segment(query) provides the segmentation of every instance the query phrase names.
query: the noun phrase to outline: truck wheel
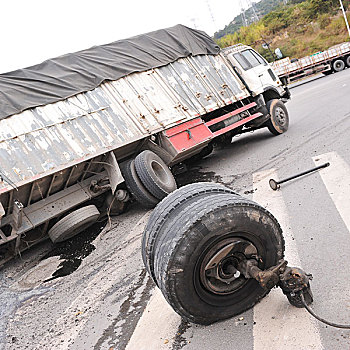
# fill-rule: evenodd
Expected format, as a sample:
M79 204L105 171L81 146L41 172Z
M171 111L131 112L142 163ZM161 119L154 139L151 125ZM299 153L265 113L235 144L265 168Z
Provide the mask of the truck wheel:
M279 135L282 134L288 130L289 124L289 117L288 112L283 102L277 99L273 99L273 100L268 101L266 105L271 117L270 118L266 123L266 125L271 133L275 135Z
M214 183L208 183L202 182L186 185L173 192L168 196L155 208L150 217L143 234L142 241L142 257L145 267L155 283L157 284L154 274L154 249L156 241L158 241L161 234L165 234L163 228L169 224L173 218L182 210L184 205L186 206L204 196L207 196L207 200L209 194L226 194L230 193L235 196L239 196L234 191L222 185Z
M346 63L347 67L349 67L350 69L350 54L346 59Z
M261 288L256 280L246 278L238 273L236 267L242 259L256 259L260 268L265 269L277 264L284 254L284 242L281 229L275 218L265 209L253 202L227 194L216 196L212 195L209 202L205 196L179 212L176 219L164 235L162 241L157 244L155 251L155 275L159 286L166 299L174 309L178 313L187 321L203 324L208 324L234 316L250 308L269 292Z
M83 231L97 221L100 215L100 213L95 205L89 205L76 210L64 217L60 220L49 230L48 234L50 238L53 243L60 242L64 241L74 236Z
M345 66L345 64L343 60L339 59L338 59L334 61L332 65L333 66L333 70L336 72L340 72L340 71L344 70Z
M160 157L151 151L145 150L138 155L135 159L135 165L136 171L141 181L151 194L157 198L162 199L177 188L177 186L173 175L168 167Z
M136 171L134 161L133 159L128 161L121 164L121 171L126 183L127 188L138 203L139 203L144 207L149 209L153 208L158 204L159 200L152 195L145 187L139 178Z

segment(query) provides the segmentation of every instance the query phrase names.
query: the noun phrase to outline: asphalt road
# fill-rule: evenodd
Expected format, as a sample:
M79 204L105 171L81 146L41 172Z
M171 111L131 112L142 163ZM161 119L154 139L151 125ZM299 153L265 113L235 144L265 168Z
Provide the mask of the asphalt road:
M168 306L145 272L141 261L140 242L143 228L150 213L133 205L126 214L117 217L97 236L104 223L97 225L85 235L77 237L71 244L54 247L48 242L35 247L0 270L0 349L155 349L234 349L238 350L285 349L350 349L350 331L334 329L316 322L307 315L305 310L293 308L279 290L274 290L255 307L240 316L207 327L184 323ZM313 275L314 310L323 317L336 322L350 323L350 202L350 68L340 73L295 84L292 89L292 100L287 105L290 115L290 128L286 134L274 138L266 129L234 138L230 146L217 151L176 178L180 185L197 181L213 181L222 183L253 199L270 210L280 222L286 239L286 258ZM274 193L268 186L269 177L284 178L327 161L331 163L330 167L283 185L280 191Z

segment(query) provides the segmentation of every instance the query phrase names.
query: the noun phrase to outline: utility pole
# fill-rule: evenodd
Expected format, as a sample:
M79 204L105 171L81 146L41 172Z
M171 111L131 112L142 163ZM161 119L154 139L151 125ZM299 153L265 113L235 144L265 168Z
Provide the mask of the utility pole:
M259 19L255 5L256 4L251 1L252 0L247 0L248 7L252 7L251 8L253 12L253 16L255 19L255 21L259 21Z
M211 7L209 3L209 0L205 1L207 2L208 10L212 20L214 26L216 29L216 23Z
M346 14L342 1L343 0L338 0L340 1L340 5L344 16L345 21L349 35L350 38L350 29Z
M248 25L247 22L245 14L245 9L244 11L242 0L240 0L241 12L241 16L243 25L246 26Z

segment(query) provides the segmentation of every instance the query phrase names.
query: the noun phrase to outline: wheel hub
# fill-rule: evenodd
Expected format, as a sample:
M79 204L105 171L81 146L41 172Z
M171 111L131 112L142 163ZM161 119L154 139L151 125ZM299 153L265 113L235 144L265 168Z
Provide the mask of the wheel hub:
M204 287L209 291L216 294L229 294L240 288L245 284L247 280L238 269L239 264L244 260L253 258L257 258L257 249L252 243L246 240L238 238L232 238L219 242L212 247L205 255L200 268L200 279Z
M286 122L286 116L284 110L280 107L276 107L275 111L275 115L278 122L281 126L284 126Z
M152 161L151 166L151 167L155 174L160 180L160 181L165 182L167 181L167 174L163 167L160 163L156 161Z

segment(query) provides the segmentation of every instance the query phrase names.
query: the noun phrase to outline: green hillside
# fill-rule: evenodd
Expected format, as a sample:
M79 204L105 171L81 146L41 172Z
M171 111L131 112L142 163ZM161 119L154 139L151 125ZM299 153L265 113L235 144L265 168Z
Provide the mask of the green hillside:
M214 35L214 39L218 40L224 36L229 34L233 34L238 31L244 24L242 20L242 16L238 15L227 25L221 30L217 31ZM262 0L254 5L258 16L260 18L267 14L276 8L280 5L283 4L283 0ZM248 8L244 13L244 15L249 25L254 22L254 12L252 8ZM293 3L299 3L307 0L288 0Z
M349 35L346 28L345 22L339 7L339 0L316 0L294 1L290 0L287 5L280 4L258 21L246 27L242 26L234 32L222 36L216 40L221 48L226 47L240 42L252 46L270 61L274 60L270 52L279 47L285 56L294 57L300 57L324 50L333 45L349 40ZM350 23L350 0L343 0L344 7L348 10L347 14ZM271 51L261 48L264 41L270 45Z

